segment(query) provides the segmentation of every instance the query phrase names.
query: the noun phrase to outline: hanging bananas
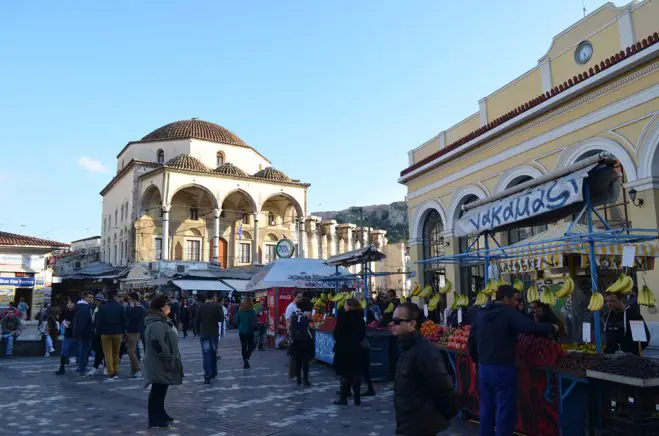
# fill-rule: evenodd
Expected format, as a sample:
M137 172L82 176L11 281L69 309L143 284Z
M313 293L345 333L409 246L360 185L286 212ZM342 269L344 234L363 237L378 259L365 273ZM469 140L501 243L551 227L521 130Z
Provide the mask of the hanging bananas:
M515 279L513 283L513 287L519 292L522 292L524 289L524 284L521 280L517 279Z
M452 310L455 310L461 307L467 307L469 302L467 296L459 294L455 294L457 295L454 295L454 299L452 304L451 307Z
M446 279L445 284L445 286L439 289L439 294L444 295L448 294L452 289L452 284L450 280Z
M540 301L545 304L547 304L553 306L556 304L556 297L552 291L547 287L540 293Z
M540 299L540 294L536 285L532 284L529 288L527 292L527 302L529 303L533 302L541 300Z
M424 298L429 298L433 293L432 287L430 285L426 285L419 295L419 297Z
M632 278L623 273L621 273L617 280L611 285L606 289L606 293L619 293L623 295L626 295L630 293L633 287L634 283Z
M488 295L481 291L477 293L476 299L474 304L477 306L482 306L486 305L488 301Z
M564 275L563 278L563 282L561 288L556 292L555 297L558 298L562 298L571 295L574 290L574 282L572 278L570 276Z
M417 296L420 294L421 290L421 288L418 282L414 282L411 292L411 294L410 294L412 297Z
M640 291L638 297L638 304L646 306L655 306L657 301L651 289L645 284Z
M590 300L587 310L594 312L601 310L604 304L604 300L603 296L600 292L596 291L595 291L591 297Z
M438 305L441 300L441 295L439 294L434 294L430 299L428 303L428 310L431 311L437 310L436 309Z
M394 305L393 303L389 303L388 307L386 308L384 312L385 314L392 313L394 310Z

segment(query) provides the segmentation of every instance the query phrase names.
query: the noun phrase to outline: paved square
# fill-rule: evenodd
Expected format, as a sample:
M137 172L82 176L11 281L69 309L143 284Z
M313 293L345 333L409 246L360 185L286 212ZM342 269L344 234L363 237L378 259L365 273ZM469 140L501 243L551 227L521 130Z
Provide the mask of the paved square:
M143 379L128 379L129 364L127 355L122 358L120 378L117 382L104 382L102 376L87 378L76 375L73 365L67 368L66 376L54 376L59 363L59 357L0 359L0 394L3 398L0 408L0 414L6 418L3 423L11 434L22 435L40 434L45 435L73 434L94 435L128 434L149 435L242 436L297 436L330 434L376 436L394 435L395 419L391 384L376 384L377 396L363 399L362 406L339 407L332 404L338 385L337 378L329 367L319 364L311 365L311 387L303 388L287 378L287 359L284 351L272 350L254 353L249 370L243 370L237 334L231 332L220 345L221 359L218 363L218 378L210 385L204 385L202 363L199 341L190 336L180 341L185 373L184 383L169 390L166 402L167 412L177 420L169 430L147 429L146 407L148 394L143 387ZM457 421L444 435L477 435L477 425Z

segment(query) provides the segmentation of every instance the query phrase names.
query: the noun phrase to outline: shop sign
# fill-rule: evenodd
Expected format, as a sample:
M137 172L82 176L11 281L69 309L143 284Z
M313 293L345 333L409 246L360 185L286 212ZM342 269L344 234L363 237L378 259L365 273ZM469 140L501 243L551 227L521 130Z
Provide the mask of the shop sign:
M278 258L290 258L294 255L295 247L292 241L288 239L281 239L277 244L275 250Z
M28 269L42 270L44 266L44 256L40 255L32 255L10 254L0 254L0 267L5 266L20 267Z
M582 170L550 181L504 198L478 207L468 211L458 222L454 229L456 237L479 233L487 230L491 230L557 210L569 205L583 201L583 180L588 173Z
M0 277L0 286L28 287L35 287L35 278L31 277Z

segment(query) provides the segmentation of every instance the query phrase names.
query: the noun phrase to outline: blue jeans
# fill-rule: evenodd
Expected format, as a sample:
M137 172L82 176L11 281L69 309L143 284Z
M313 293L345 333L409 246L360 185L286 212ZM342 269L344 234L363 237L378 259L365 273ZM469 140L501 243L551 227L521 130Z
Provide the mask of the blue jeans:
M207 336L200 336L200 342L202 351L203 359L204 377L208 379L213 377L217 375L217 362L216 351L218 346L219 336L213 336L209 337Z
M84 374L87 368L88 361L90 350L90 341L85 339L81 339L67 338L67 355L70 355L71 351L77 348L77 359L78 369L77 371Z
M480 419L480 436L509 436L513 434L516 415L517 373L517 369L513 366L481 365L479 367Z
M255 331L255 341L254 348L258 347L259 351L260 350L264 349L265 340L266 338L267 326L263 324L263 325L259 324Z
M15 339L14 335L10 333L3 333L2 335L2 339L6 340L6 356L11 356L13 351L13 343Z
M50 353L50 349L54 348L53 347L53 342L51 336L48 334L46 334L45 337L45 354L47 357Z

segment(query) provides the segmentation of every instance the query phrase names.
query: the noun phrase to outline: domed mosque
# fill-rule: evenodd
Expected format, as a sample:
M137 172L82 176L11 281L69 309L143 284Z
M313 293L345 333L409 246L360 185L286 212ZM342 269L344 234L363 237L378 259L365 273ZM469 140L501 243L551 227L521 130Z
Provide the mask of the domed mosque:
M269 160L231 131L217 124L193 118L167 124L149 133L139 140L128 142L117 156L117 173L101 192L103 202L101 259L113 265L128 265L136 262L173 261L212 262L226 268L270 263L275 259L275 248L279 240L286 238L294 242L298 257L326 257L361 247L368 235L359 235L353 224L339 225L334 221L322 221L316 217L306 217L307 209L306 201L309 184L301 182L272 167ZM386 244L382 231L376 238Z

